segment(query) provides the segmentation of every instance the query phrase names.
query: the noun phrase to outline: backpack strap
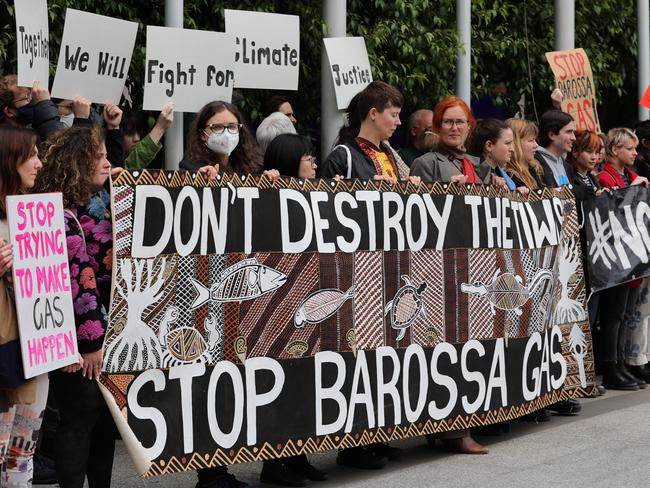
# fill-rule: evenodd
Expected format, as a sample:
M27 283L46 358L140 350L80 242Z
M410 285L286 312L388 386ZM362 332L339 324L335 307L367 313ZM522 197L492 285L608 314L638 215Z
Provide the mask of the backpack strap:
M346 179L351 179L352 169L352 157L351 152L348 146L344 144L342 144L335 146L334 149L335 150L339 148L343 148L345 151L347 155L347 170Z

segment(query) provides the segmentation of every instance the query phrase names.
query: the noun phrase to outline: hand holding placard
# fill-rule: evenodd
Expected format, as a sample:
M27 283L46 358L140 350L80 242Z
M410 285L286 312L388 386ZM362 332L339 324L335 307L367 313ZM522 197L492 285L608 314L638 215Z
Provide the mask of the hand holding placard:
M13 249L12 245L0 239L1 246L0 247L0 276L4 275L7 272L12 268L13 264Z

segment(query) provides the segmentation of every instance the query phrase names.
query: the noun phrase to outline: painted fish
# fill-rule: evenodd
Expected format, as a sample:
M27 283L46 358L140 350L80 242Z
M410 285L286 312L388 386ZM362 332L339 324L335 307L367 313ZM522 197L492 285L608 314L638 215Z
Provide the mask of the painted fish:
M191 278L190 280L197 293L191 308L196 309L209 301L218 302L234 302L253 299L275 290L284 284L286 280L286 275L274 269L259 263L255 257L238 262L223 271L209 289L197 280Z
M336 313L343 305L348 300L354 296L355 292L354 285L345 292L335 288L322 289L313 293L306 298L296 312L294 316L294 323L297 328L303 327L305 323L312 324L318 323L328 318Z

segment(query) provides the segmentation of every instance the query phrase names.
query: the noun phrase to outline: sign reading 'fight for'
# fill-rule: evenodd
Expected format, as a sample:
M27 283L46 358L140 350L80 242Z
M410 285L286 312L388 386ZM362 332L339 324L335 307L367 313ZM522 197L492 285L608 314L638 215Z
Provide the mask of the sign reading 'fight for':
M13 279L22 356L25 374L28 378L75 363L78 359L75 320L73 309L63 212L62 195L58 193L14 196L7 196L7 211L10 235L14 248Z
M554 74L557 88L562 92L563 98L561 107L563 111L568 113L574 118L576 129L600 132L599 122L596 107L595 87L592 70L586 52L582 48L564 51L547 52L546 57Z
M145 83L143 109L148 110L161 110L165 103L173 101L175 110L181 112L198 112L204 104L214 100L231 101L234 82L234 62L232 58L233 39L229 34L204 31L163 27L147 26L147 55L145 67Z

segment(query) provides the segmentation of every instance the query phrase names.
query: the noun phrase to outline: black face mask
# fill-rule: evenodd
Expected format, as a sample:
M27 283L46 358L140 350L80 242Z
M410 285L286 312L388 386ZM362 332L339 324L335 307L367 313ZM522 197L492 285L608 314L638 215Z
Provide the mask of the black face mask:
M16 109L18 113L17 118L19 122L27 126L33 124L34 114L35 107L30 104Z

